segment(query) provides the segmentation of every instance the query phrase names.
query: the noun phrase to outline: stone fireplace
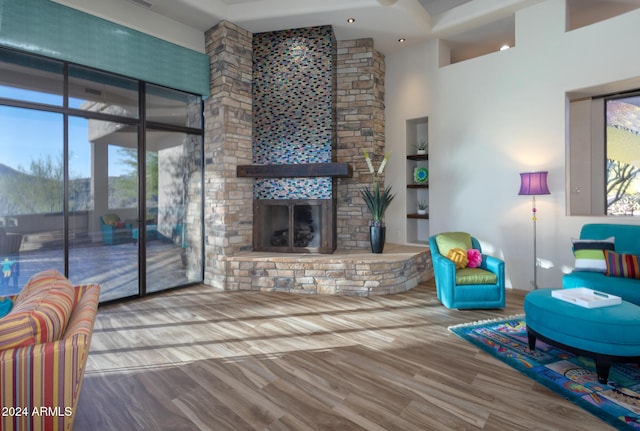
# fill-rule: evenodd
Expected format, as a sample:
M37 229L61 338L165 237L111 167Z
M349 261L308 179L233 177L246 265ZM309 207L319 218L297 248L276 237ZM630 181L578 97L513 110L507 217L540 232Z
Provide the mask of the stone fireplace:
M264 118L260 103L252 99L261 94L266 102L276 94L254 93L253 49L257 49L252 33L224 20L206 33L207 51L211 58L211 95L205 102L205 180L206 248L205 283L227 290L258 290L310 294L329 294L370 296L405 291L432 275L428 248L387 245L384 254L371 254L368 238L369 213L360 196L360 188L372 180L361 151L364 147L371 154L381 158L384 154L384 57L374 49L371 38L338 42L337 53L337 78L336 109L336 133L327 148L328 139L314 139L325 133L306 134L307 123L297 118L307 111L294 104L269 107L261 130L266 133L271 128L289 131L277 138L258 139L254 134L256 117ZM276 204L283 191L286 199L293 198L292 190L315 192L314 188L327 190L336 210L337 248L333 254L260 252L253 249L254 205L263 197ZM306 150L300 159L290 160L277 151L286 148L290 154L302 155L302 141ZM283 68L276 62L271 66L265 65L264 73ZM287 108L298 113L294 120L286 119ZM306 92L308 79L297 78ZM291 43L292 53L305 51ZM278 153L277 163L269 159ZM303 168L307 173L295 172Z
M254 251L334 253L336 247L336 178L350 176L352 171L346 163L336 163L336 96L337 88L336 65L337 45L331 26L317 27L253 34L253 124L252 165L238 166L237 173L238 177L253 177L253 247Z

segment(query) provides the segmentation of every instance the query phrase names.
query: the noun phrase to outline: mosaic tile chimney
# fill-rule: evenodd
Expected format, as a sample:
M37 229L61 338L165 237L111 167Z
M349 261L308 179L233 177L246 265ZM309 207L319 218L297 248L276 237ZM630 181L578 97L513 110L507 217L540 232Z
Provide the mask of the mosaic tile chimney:
M336 178L350 176L351 168L345 164L336 163L336 100L337 88L336 69L337 45L331 26L315 27L253 34L253 166L238 166L238 176L254 176L254 221L253 248L257 251L309 252L332 253L336 247Z

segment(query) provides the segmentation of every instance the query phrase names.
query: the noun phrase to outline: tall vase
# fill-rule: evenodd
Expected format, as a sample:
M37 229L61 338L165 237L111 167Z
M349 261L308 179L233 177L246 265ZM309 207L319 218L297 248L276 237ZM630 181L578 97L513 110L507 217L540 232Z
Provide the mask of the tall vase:
M384 248L386 231L386 226L370 226L370 241L372 253L382 253Z

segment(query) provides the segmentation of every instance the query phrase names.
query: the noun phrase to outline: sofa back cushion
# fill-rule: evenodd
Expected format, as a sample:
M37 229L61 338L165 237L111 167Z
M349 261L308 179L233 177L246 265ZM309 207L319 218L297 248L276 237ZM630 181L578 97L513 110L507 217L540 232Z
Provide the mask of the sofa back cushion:
M615 237L615 251L621 253L640 254L640 225L618 224L602 224L594 223L583 225L580 235L580 239L604 239L612 236Z
M58 340L63 335L74 305L75 288L62 274L54 270L49 270L37 274L32 277L16 299L15 304L11 312L0 320L0 350Z

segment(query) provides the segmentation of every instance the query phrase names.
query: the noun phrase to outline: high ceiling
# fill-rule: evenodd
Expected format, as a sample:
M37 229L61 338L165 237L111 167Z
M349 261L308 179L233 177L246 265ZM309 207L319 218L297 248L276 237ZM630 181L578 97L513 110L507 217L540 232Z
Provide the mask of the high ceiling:
M419 3L426 9L428 13L432 16L438 15L454 8L463 4L472 1L470 0L419 0Z
M509 42L506 38L514 39L514 13L523 8L539 3L544 0L324 0L320 1L304 0L105 0L88 2L84 0L53 0L59 3L126 25L143 30L155 27L155 32L173 34L180 39L180 33L190 29L200 32L206 31L222 20L231 22L253 33L322 25L332 25L338 40L373 38L375 48L385 54L437 37L461 46L472 41L482 40L497 47ZM597 3L607 8L624 3L638 3L640 0L566 0L575 6ZM347 24L347 18L355 18L354 24ZM397 41L402 38L407 40L402 43ZM173 42L181 44L180 40Z

